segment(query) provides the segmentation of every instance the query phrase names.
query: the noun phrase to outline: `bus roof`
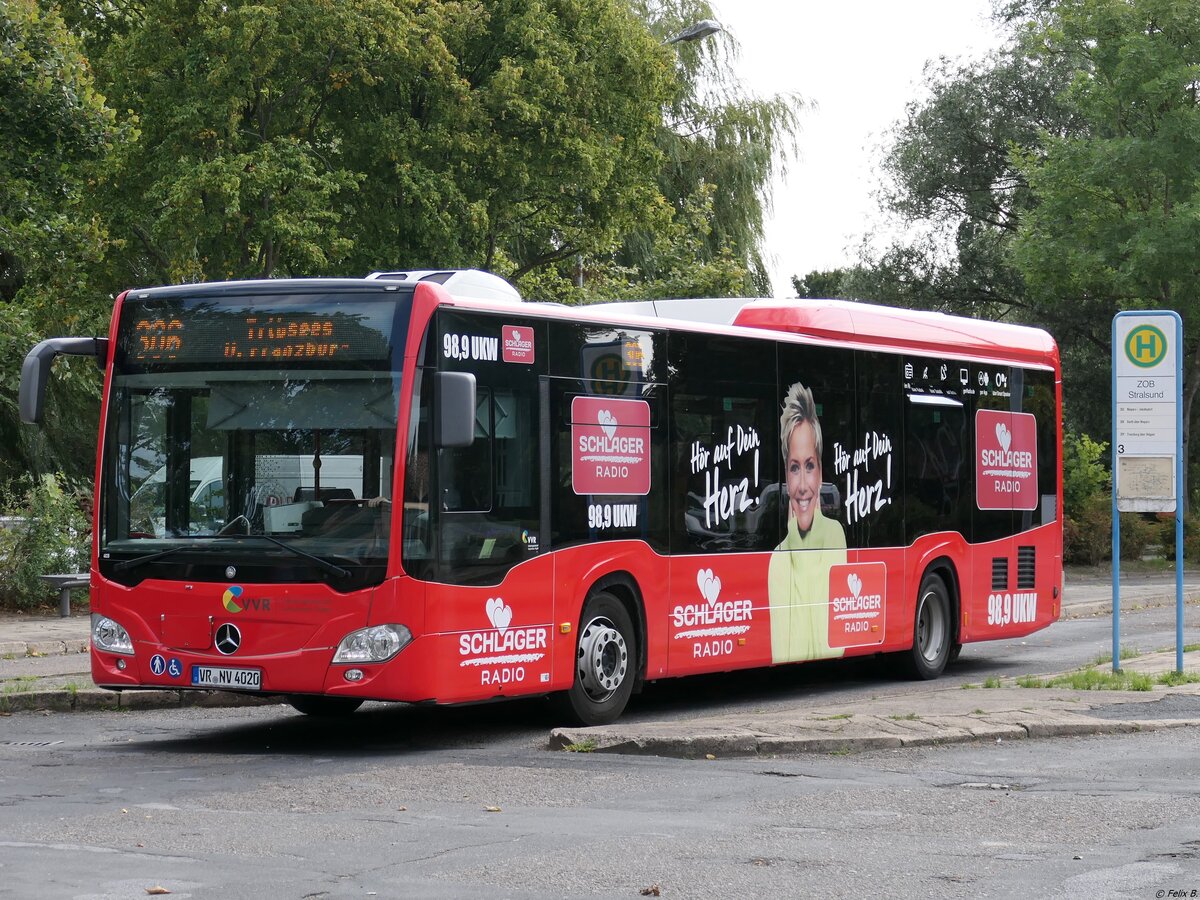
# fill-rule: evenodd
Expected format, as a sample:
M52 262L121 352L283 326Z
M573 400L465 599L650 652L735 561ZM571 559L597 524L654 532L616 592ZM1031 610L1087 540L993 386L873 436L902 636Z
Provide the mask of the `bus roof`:
M732 320L734 325L794 333L823 339L850 338L854 343L940 355L947 352L1010 359L1042 365L1057 365L1058 352L1053 337L1042 329L926 311L912 310L841 300L771 300L746 303Z
M994 359L1058 368L1058 351L1052 336L1042 329L933 312L897 308L855 301L824 299L787 299L707 298L612 302L573 308L575 314L649 317L685 325L729 326L773 331L810 337L825 343L851 344L891 351Z

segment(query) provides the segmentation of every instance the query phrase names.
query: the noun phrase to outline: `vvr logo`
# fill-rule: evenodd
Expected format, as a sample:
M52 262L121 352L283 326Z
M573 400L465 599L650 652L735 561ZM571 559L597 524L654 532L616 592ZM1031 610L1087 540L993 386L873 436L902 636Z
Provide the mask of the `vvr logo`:
M222 604L227 612L235 614L247 610L262 612L270 612L270 599L265 597L245 597L244 588L237 585L232 585L224 593L222 597Z

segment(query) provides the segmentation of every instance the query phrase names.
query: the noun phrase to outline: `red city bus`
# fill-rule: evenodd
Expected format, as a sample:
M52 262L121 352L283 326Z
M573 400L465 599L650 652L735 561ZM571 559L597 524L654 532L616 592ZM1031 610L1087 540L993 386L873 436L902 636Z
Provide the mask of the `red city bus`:
M366 699L453 704L527 695L554 695L578 723L607 723L620 714L635 689L657 679L818 659L887 654L913 677L936 678L966 642L1024 636L1058 619L1062 580L1061 383L1057 348L1047 333L1031 328L837 301L664 301L571 308L523 302L494 275L442 272L428 275L219 283L128 291L117 299L109 338L57 338L35 347L22 370L22 416L37 421L51 361L57 353L95 354L105 370L91 585L93 678L103 688L235 689L284 696L303 713L349 713Z

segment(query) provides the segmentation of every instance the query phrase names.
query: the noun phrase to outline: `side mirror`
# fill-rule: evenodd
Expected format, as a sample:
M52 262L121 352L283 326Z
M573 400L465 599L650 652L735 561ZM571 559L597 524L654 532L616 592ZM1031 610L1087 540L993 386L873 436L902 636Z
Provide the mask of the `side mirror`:
M435 372L434 377L434 443L437 448L468 447L474 442L476 406L476 382L474 374L458 372Z
M20 419L27 424L38 424L42 421L46 386L54 358L59 354L94 356L99 367L103 370L107 360L108 338L92 338L66 337L43 340L30 351L23 362L19 398Z

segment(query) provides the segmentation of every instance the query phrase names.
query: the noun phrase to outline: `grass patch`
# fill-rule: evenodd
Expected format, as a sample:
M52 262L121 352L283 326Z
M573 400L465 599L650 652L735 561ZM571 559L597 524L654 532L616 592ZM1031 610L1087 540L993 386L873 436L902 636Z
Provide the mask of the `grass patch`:
M1112 690L1123 691L1151 691L1155 685L1172 686L1200 683L1200 672L1179 672L1171 671L1152 676L1144 673L1121 670L1115 672L1108 668L1098 668L1111 660L1110 656L1096 660L1095 665L1065 674L1045 677L1026 675L1012 679L1016 686L1029 689L1062 688L1078 691ZM983 688L998 688L1002 686L1001 678L992 676L985 680ZM1122 659L1140 655L1136 650L1122 651Z
M589 738L582 741L566 745L562 749L568 752L579 753L590 753L595 751L598 745L595 740Z
M1018 686L1025 688L1064 688L1083 691L1106 690L1150 691L1156 681L1146 674L1134 672L1103 670L1089 668L1045 679L1027 675L1017 679Z
M1135 658L1142 655L1140 649L1136 648L1123 647L1120 651L1120 659L1125 660ZM1110 664L1112 661L1112 653L1105 653L1097 656L1091 664L1096 666Z
M1168 672L1162 673L1155 678L1156 683L1167 686L1178 686L1184 684L1196 683L1200 682L1200 673L1194 672L1177 672L1172 670Z
M4 683L3 688L3 693L7 694L29 692L33 690L35 685L38 680L36 676L18 676Z
M961 687L965 690L969 690L978 689L979 685L972 683L964 683Z
M818 717L817 721L827 721L848 719L853 717L853 713L841 713L825 717Z
M977 708L971 712L972 715L984 715L985 711L981 708Z
M900 714L890 715L889 718L893 720L919 720L920 716L914 713L910 713L901 715Z

